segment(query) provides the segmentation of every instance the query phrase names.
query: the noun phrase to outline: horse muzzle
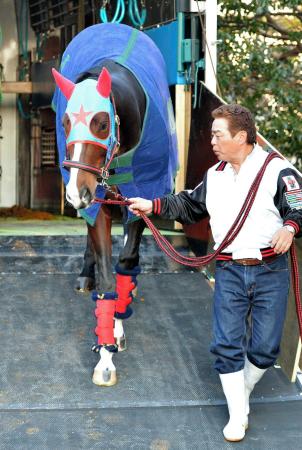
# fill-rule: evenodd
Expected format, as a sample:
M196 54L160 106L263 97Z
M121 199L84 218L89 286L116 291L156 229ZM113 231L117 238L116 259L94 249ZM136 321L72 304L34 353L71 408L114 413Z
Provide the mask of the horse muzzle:
M84 208L90 205L93 199L93 196L91 192L88 187L84 187L80 190L79 195L80 199L82 202Z
M91 205L92 202L94 197L89 188L85 186L78 192L73 190L74 189L68 189L68 185L67 184L66 194L66 198L69 203L76 209L81 209L86 208Z

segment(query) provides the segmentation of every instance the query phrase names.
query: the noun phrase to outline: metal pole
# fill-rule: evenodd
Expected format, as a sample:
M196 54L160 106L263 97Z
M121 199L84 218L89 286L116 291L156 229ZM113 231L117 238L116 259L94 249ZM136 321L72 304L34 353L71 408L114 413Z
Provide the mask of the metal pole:
M214 93L216 93L216 81L217 59L217 50L216 46L217 42L217 0L206 0L205 5L205 20L206 34L207 44L205 47L205 83L208 88Z

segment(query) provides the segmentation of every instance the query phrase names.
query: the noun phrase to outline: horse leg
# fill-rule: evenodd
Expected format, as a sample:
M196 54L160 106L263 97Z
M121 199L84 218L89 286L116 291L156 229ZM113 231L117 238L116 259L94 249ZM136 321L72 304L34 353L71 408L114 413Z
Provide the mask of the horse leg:
M97 318L97 326L95 331L98 338L98 344L91 349L100 354L100 360L94 370L92 381L99 386L112 386L117 382L116 369L112 361L113 353L124 350L126 347L122 320L131 316L132 311L129 305L132 301L133 297L132 292L136 285L136 277L140 270L138 265L139 261L139 247L143 231L145 226L142 220L131 223L125 228L125 242L124 247L119 257L119 261L116 267L116 288L114 292L105 292L96 296L97 306L95 313Z
M96 307L95 312L97 323L95 330L97 337L97 343L91 349L100 355L100 359L94 370L92 381L97 385L102 386L111 386L116 384L116 369L112 361L113 353L117 352L117 348L114 336L114 320L116 297L114 290L114 279L111 268L112 263L111 258L112 254L111 227L112 221L110 211L106 206L102 206L96 221L95 227L88 226L90 238L93 244L98 275L97 282L97 288L100 293L93 296L96 301Z
M100 210L96 220L95 227L87 224L89 237L93 247L96 266L97 268L97 273L96 290L103 292L113 290L114 286L114 278L112 272L112 249L111 230L112 220L110 210L104 205Z
M133 299L133 294L137 285L136 276L140 273L139 260L139 247L145 224L142 220L138 220L125 226L125 240L124 247L119 256L119 260L116 266L116 290L117 296L115 318L115 326L114 333L119 352L126 349L126 341L122 321L130 317L132 313L130 305Z
M84 265L82 270L76 281L76 290L79 292L86 292L91 290L95 288L95 258L93 246L88 232L87 231L86 247L84 255Z

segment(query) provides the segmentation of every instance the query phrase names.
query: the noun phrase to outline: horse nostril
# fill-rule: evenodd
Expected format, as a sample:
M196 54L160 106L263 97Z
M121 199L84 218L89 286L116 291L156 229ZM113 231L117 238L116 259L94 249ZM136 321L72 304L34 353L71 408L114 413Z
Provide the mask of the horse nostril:
M91 202L92 198L92 195L89 189L90 188L85 187L81 189L79 193L80 195L80 199L87 205Z

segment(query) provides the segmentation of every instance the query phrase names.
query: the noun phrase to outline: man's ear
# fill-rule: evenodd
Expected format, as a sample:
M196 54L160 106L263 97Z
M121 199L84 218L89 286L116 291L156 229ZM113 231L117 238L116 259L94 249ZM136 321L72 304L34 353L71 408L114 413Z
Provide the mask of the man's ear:
M246 143L247 141L247 132L243 130L239 131L235 136L235 140L240 144L241 144L241 145Z

